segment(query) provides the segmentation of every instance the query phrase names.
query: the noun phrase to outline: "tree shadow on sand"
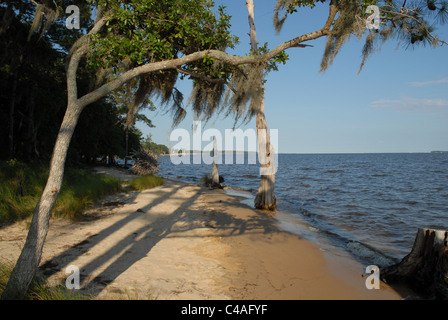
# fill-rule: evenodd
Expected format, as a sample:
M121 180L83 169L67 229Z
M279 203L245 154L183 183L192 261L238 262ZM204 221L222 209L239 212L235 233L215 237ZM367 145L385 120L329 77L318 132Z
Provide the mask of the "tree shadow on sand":
M123 231L124 227L136 219L140 219L139 225L140 227L124 234L118 242L102 254L96 257L80 268L81 284L82 289L94 295L100 294L106 286L137 262L143 258L164 238L180 237L185 238L198 236L187 232L199 228L216 229L216 236L223 237L229 237L249 232L266 234L276 232L280 232L273 218L265 214L254 211L247 219L241 219L220 210L216 210L211 207L205 209L199 200L199 196L213 197L216 191L211 191L199 186L190 186L187 196L181 197L177 196L178 191L185 187L184 183L177 182L172 184L172 189L163 188L150 191L158 195L145 206L135 211L123 214L122 218L98 233L83 240L43 264L40 268L44 275L49 276L64 269L79 257L86 254L101 242L106 241L113 235ZM148 218L150 209L168 201L177 205L171 213L159 216L154 220ZM247 208L247 206L233 201L229 202L216 200L216 204L226 207L239 208ZM115 260L94 277L92 275L99 270L111 260ZM215 203L209 201L209 205L214 205ZM140 223L145 220L146 218L148 223ZM206 236L213 236L213 232Z

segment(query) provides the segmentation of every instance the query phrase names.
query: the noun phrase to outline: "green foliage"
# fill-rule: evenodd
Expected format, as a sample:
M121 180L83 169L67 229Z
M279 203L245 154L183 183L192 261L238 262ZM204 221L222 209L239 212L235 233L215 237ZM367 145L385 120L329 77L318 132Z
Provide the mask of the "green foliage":
M158 144L152 141L152 139L151 135L148 135L143 141L141 145L143 149L147 149L157 154L169 154L169 148L166 146L162 144Z
M182 54L188 54L200 50L214 48L223 48L234 45L235 40L228 31L230 17L224 13L224 9L220 7L217 17L212 11L213 1L205 0L192 0L188 1L178 0L133 0L124 2L112 0L89 1L105 8L107 20L106 27L106 32L93 35L91 41L92 53L89 64L95 68L101 67L106 68L112 67L118 72L119 63L127 58L133 65L140 65L157 61L174 59Z
M129 182L129 185L132 190L141 190L150 189L164 184L164 182L163 178L153 175L146 175L134 179Z
M53 216L74 220L82 220L82 213L97 200L107 195L121 191L121 181L111 176L101 175L94 174L81 169L68 169L64 177L64 181L58 198L53 211Z
M267 62L265 69L266 72L277 71L278 71L278 68L279 64L286 64L287 60L289 59L289 55L284 51L282 51L272 59ZM259 47L256 53L252 53L252 54L257 55L261 55L269 52L270 51L268 48L268 43L263 44L265 45Z
M17 221L30 217L42 191L48 173L44 170L30 167L21 162L15 160L11 160L7 162L0 162L0 223Z
M115 155L121 157L125 157L125 149L126 129L123 125L121 110L111 103L102 100L95 103L89 108L82 113L71 143L68 157L72 164L83 162L89 162L98 157L103 157L108 155L112 157ZM142 133L132 124L128 132L128 142L130 150L139 148Z
M162 144L158 144L154 142L151 142L150 145L150 149L154 152L158 154L169 154L169 148L166 146Z
M0 223L8 223L22 220L31 216L42 192L48 175L48 169L39 165L32 166L16 160L12 160L4 162L0 162ZM67 168L60 194L53 210L53 216L76 220L82 218L82 212L97 200L103 196L117 192L121 190L121 182L113 177L97 175L80 169Z

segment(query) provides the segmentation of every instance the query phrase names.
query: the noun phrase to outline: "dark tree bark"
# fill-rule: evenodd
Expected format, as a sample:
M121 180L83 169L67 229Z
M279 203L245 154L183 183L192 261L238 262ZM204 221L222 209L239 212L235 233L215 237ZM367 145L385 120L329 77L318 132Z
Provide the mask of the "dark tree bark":
M37 149L37 132L35 124L35 118L34 116L36 103L35 105L36 94L38 90L38 86L35 82L32 87L30 96L29 96L27 120L28 126L27 139L27 143L26 147L27 157L29 161L33 160L35 157L39 157L39 153Z
M447 246L448 231L442 231L430 229L425 229L419 228L417 234L413 247L410 253L399 263L381 270L381 279L388 283L407 283L412 289L428 298L435 299L448 299L448 244Z
M124 168L127 169L128 156L129 150L128 151L129 147L129 128L130 127L126 126L125 131L125 157Z
M14 157L14 119L15 113L16 99L17 93L18 75L18 71L17 68L13 75L13 80L12 85L10 102L9 107L9 127L8 140L9 146L8 153L9 159L13 159Z

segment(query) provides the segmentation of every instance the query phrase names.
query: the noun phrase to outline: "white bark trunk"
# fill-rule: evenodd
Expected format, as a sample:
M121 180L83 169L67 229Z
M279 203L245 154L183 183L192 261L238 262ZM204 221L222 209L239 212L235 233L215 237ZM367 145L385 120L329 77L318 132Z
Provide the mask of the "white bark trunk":
M219 174L217 163L217 158L218 154L216 137L215 135L214 139L213 158L212 177L212 186L215 187L215 186L220 187Z
M262 170L260 170L261 175L259 188L254 202L255 208L266 210L276 210L276 199L274 195L275 179L274 169L272 174L266 174L267 168L273 168L273 156L267 124L265 117L264 106L264 94L265 92L263 84L260 83L260 97L259 101L260 105L256 115L256 123L260 165ZM250 31L251 49L254 53L258 50L254 14L254 5L253 0L246 0L246 4L248 12Z

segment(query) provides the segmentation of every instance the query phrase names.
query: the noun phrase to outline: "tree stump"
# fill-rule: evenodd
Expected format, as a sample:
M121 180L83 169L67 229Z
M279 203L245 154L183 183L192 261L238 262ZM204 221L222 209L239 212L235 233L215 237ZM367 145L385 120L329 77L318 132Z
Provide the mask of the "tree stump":
M387 283L404 283L408 285L417 292L430 299L448 299L448 248L447 243L448 231L444 231L419 228L416 237L412 250L400 263L384 268L380 274L383 281Z

